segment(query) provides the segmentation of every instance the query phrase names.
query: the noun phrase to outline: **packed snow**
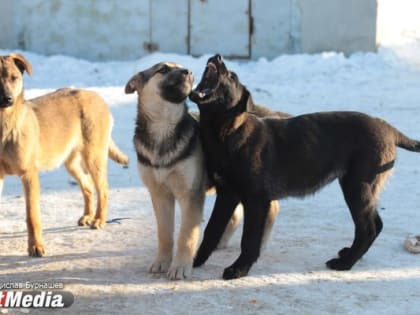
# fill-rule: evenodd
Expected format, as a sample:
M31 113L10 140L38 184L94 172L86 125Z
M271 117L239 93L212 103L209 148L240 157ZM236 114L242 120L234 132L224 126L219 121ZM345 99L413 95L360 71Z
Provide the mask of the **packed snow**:
M380 198L379 211L384 223L384 229L367 254L349 271L341 272L328 270L324 263L353 240L353 224L336 181L314 196L303 199L280 200L281 209L267 247L247 277L231 281L221 281L222 271L238 257L241 231L237 231L227 248L215 252L204 266L194 270L192 278L184 281L170 281L164 276L149 275L147 268L153 259L157 245L156 224L148 192L138 176L132 140L136 110L136 95L124 95L124 85L133 74L161 61L174 61L191 69L199 82L209 55L196 58L184 55L156 53L131 62L90 62L65 56L44 56L22 51L35 69L32 77L25 76L25 96L31 98L65 86L83 87L98 92L110 105L115 121L113 136L117 144L130 156L131 164L127 170L109 161L109 223L103 231L76 226L83 207L82 195L63 168L41 175L41 197L42 219L47 256L39 259L27 257L24 199L18 177L7 177L0 206L0 282L52 281L63 282L66 290L75 294L74 304L68 309L48 312L51 314L370 314L420 314L420 256L405 252L403 245L407 236L420 233L420 154L400 150L394 172ZM314 55L283 55L273 60L260 59L256 61L227 61L228 67L237 72L241 80L252 91L255 102L295 115L309 112L339 110L356 110L383 118L411 137L420 139L420 43L414 42L402 46L381 49L376 53L357 53L347 57L338 53L325 53ZM207 224L215 197L210 195L206 201L202 228ZM39 314L40 310L10 310L1 309L0 313L16 314L24 313ZM190 110L197 110L194 104L189 103ZM0 49L1 56L11 52Z

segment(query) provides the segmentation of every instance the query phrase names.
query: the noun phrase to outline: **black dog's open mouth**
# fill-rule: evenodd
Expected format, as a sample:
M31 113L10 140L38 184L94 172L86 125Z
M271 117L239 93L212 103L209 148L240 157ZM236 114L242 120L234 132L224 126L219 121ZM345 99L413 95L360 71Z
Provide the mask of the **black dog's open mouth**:
M207 65L207 70L205 75L206 79L210 80L213 79L217 79L218 70L217 67L214 62L210 61Z
M211 95L216 89L218 84L219 78L219 71L217 65L211 60L209 60L202 78L200 82L195 89L191 92L190 98L194 101L199 101L204 99Z

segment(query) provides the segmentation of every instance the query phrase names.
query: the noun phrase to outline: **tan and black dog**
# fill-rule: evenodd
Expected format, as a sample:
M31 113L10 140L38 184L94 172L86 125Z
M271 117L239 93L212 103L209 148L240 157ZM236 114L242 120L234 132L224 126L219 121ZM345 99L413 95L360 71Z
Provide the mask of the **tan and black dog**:
M223 278L230 279L245 276L259 257L265 222L271 200L294 196L301 197L315 192L334 180L338 179L346 202L355 224L355 237L351 246L339 250L338 257L327 261L327 267L336 270L349 270L366 253L382 229L382 221L376 209L379 194L394 165L397 147L420 153L420 142L407 137L383 120L356 112L328 112L308 114L285 119L260 118L247 112L248 103L252 101L252 96L234 72L228 70L219 54L209 59L201 81L190 95L191 100L198 104L200 112L200 132L209 171L215 174L217 199L194 263L195 267L202 265L215 249L238 202L242 202L244 209L244 226L241 244L241 253L235 262L224 271Z
M162 62L133 76L126 85L125 92L132 93L137 92L138 96L137 118L134 139L134 143L137 154L139 173L150 193L157 222L158 236L158 250L156 258L149 268L150 273L158 273L167 272L168 277L173 280L187 278L192 274L192 264L200 234L200 225L206 188L208 184L203 154L197 128L197 122L188 112L185 101L192 89L193 79L192 73L178 64L167 62ZM179 203L182 213L182 218L175 257L173 257L175 220L174 215L175 200Z
M212 186L212 180L208 176L198 131L199 116L189 113L185 102L192 89L193 81L192 73L180 65L170 62L161 62L133 76L126 85L125 93L138 93L138 110L134 140L134 144L137 152L138 164L140 176L150 192L157 223L158 233L158 250L156 258L149 268L150 273L158 273L167 272L169 279L182 279L190 276L192 271L192 264L200 234L200 224L202 219L203 205L206 191ZM174 212L175 200L179 203L182 213L182 218L175 257L173 257L174 239ZM232 217L220 246L224 246L241 220L241 213L239 209ZM267 232L268 234L278 211L278 205L275 201L270 207L269 216L267 220ZM253 106L248 109L255 111L260 115L273 115L286 117L286 114L272 112L260 106Z
M40 188L38 172L56 168L64 163L68 171L77 181L82 191L85 203L84 213L79 221L79 225L90 225L93 229L105 226L108 197L107 170L107 157L123 165L128 165L128 158L117 147L111 138L113 120L107 105L95 92L75 89L63 89L28 101L24 100L23 75L24 71L31 75L32 69L28 61L18 53L0 57L0 189L5 175L18 175L21 179L25 196L28 234L28 251L30 256L43 256L45 252L42 237L39 200ZM94 189L97 194L97 203L96 214L94 214Z

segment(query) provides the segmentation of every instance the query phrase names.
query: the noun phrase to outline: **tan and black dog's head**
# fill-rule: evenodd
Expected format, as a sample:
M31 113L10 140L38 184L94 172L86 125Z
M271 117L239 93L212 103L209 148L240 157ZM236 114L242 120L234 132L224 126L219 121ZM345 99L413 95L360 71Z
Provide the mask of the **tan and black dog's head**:
M129 94L132 93L137 92L142 103L155 102L157 96L161 99L171 103L183 103L192 90L193 78L191 71L175 63L169 62L161 62L144 71L140 72L132 77L125 86L125 93Z
M32 68L28 61L24 57L19 54L11 54L7 56L0 56L0 110L11 106L15 103L18 97L23 96L23 73L25 70L28 74L32 74Z
M200 82L190 95L190 99L198 105L200 109L215 110L230 109L228 108L235 107L242 100L244 100L246 105L250 97L249 93L239 80L237 75L232 71L228 70L221 56L218 54L208 59L207 65Z

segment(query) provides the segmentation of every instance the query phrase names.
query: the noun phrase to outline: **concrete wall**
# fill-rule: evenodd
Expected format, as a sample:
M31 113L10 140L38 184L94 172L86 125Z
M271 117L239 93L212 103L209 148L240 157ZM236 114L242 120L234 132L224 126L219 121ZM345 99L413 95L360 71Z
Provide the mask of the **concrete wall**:
M9 0L1 1L0 4L0 47L7 47L14 48L18 46L18 35L16 21L16 14L14 9L15 7L13 1Z
M61 53L91 59L128 59L135 58L146 53L142 43L149 41L149 1L124 0L124 2L112 1L74 0L75 1L57 0L11 0L17 7L17 23L20 35L22 48L37 52L52 54Z
M376 47L376 24L377 6L376 0L304 0L298 0L298 4L301 14L301 48L303 52L314 53L325 50L339 50L347 54L360 50L363 51L373 51Z
M0 0L0 26L3 31L0 35L0 48L19 48L46 54L65 54L92 60L111 59L134 59L153 51L173 52L197 55L218 52L228 56L245 58L274 57L284 53L314 53L327 50L342 51L346 53L362 50L375 51L376 21L376 0L174 0Z

